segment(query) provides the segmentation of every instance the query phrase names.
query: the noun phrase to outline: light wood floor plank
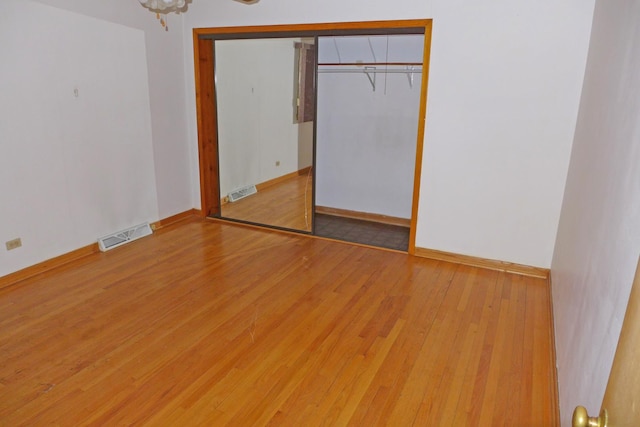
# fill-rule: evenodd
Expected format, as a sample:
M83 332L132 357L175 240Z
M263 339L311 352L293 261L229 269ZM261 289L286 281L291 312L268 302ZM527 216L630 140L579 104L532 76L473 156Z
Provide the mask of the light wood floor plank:
M161 229L151 236L106 253L94 254L0 291L0 425L14 426L149 425L309 426L514 425L555 425L555 412L548 282L537 279L341 243L194 219Z

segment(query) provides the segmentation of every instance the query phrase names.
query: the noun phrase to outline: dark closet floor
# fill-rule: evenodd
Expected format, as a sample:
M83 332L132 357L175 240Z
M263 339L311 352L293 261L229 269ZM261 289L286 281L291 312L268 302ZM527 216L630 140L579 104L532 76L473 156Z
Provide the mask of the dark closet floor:
M351 242L404 251L408 251L409 237L409 228L400 226L390 225L374 222L316 213L314 217L315 235Z

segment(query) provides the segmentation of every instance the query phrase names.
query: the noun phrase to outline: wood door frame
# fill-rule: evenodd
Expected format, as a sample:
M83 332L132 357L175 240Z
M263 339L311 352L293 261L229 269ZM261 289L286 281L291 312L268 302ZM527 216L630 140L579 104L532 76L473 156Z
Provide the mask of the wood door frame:
M215 81L213 72L215 57L213 40L194 37L195 61L196 111L197 119L201 207L202 216L207 216L219 214L221 209L219 185L218 140L217 133L217 107L215 89Z
M415 242L419 201L426 116L426 105L430 58L432 19L415 20L372 21L281 25L194 28L193 33L196 104L199 162L201 205L202 215L207 216L220 213L219 175L215 91L215 86L211 87L215 65L213 54L214 40L260 38L354 35L419 34L424 34L423 69L422 73L415 161L409 245L408 254L415 254ZM213 114L213 119L207 116Z

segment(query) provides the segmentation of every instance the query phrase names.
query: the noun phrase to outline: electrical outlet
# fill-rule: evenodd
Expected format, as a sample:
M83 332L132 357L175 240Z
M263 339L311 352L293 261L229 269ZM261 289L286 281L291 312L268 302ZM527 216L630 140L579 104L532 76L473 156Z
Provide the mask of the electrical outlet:
M6 242L6 247L7 251L12 250L18 248L22 246L21 238L17 238Z
M280 161L279 160L275 162L275 166L277 167L280 166Z

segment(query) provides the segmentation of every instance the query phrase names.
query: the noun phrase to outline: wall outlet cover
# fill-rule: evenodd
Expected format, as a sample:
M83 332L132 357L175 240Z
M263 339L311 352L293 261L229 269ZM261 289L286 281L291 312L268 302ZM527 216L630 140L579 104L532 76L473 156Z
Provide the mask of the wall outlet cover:
M11 250L16 249L22 246L21 238L16 238L5 243L7 251Z

